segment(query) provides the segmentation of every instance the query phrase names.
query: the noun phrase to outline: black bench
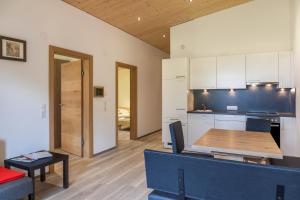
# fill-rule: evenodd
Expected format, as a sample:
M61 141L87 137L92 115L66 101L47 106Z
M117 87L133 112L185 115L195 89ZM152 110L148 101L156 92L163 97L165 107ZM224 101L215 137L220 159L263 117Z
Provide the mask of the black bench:
M202 157L204 158L184 155L179 155L163 152L144 150L147 184L148 188L155 190L149 196L149 200L186 200L190 199L195 200L295 200L300 199L300 169L283 167L279 166L251 164L233 161L220 160L212 158Z

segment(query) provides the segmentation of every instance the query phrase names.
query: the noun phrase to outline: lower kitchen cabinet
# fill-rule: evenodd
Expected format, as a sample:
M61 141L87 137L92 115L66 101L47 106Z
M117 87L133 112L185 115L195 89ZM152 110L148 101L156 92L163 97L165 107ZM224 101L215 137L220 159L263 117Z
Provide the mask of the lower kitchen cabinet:
M172 148L172 144L170 132L169 128L169 124L173 123L171 122L165 122L164 124L163 122L162 131L162 139L164 148ZM182 127L184 138L185 146L187 146L187 125L186 123L182 123Z
M297 141L298 141L297 133L297 129L296 118L288 117L282 117L281 120L280 142L281 150L282 150L284 155L287 156L295 156L299 157L300 155L300 154L298 151Z
M187 144L187 148L191 148L191 147L196 141L198 139L206 133L209 129L214 128L214 114L188 114L188 129Z
M246 126L246 117L243 115L215 115L215 128L217 129L234 130L244 131Z

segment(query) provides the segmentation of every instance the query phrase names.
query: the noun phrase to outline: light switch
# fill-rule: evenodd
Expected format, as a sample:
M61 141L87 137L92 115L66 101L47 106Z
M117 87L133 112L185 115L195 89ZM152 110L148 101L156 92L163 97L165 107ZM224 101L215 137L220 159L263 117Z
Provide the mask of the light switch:
M105 101L104 104L104 112L108 111L107 110L107 101Z
M47 115L46 110L46 104L42 104L41 107L41 117L42 119L46 119L46 113Z

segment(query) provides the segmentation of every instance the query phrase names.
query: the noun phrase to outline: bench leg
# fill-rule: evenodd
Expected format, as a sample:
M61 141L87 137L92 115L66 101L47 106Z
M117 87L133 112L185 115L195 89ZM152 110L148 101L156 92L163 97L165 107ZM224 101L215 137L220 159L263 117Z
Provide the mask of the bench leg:
M32 194L31 194L28 196L29 200L34 200L35 198L35 174L34 170L29 170L28 173L28 175L32 180L33 191Z

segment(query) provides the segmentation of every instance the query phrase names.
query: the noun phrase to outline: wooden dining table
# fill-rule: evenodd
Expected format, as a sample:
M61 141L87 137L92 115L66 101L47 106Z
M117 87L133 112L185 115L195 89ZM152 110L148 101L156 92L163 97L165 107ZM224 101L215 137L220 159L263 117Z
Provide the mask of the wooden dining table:
M192 150L195 151L207 153L214 155L215 158L219 158L223 159L243 161L250 160L254 160L259 163L263 164L267 164L269 159L273 158L276 159L283 159L283 154L270 133L263 132L241 131L231 130L215 129L211 129L207 132L192 145Z

